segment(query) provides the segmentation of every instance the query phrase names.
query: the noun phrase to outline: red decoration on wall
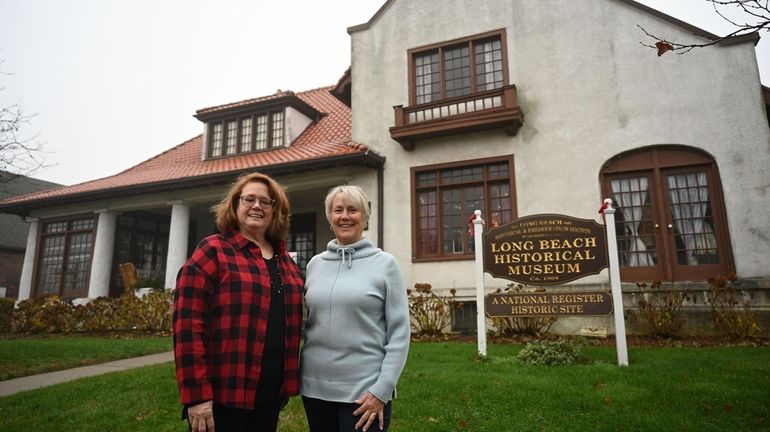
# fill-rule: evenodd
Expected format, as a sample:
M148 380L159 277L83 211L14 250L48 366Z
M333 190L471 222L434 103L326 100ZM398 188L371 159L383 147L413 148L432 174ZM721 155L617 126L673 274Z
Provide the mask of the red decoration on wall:
M673 46L668 43L661 41L659 41L655 43L656 48L657 47L658 51L657 55L659 57L668 51L673 51Z
M470 238L473 238L474 236L474 229L473 222L476 218L475 212L470 218L468 221L469 227L468 234Z

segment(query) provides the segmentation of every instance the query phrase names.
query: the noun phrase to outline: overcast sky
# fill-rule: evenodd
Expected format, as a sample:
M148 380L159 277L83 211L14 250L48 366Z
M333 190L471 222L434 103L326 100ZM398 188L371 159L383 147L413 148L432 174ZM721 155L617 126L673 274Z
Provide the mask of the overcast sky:
M350 64L350 40L346 28L368 21L386 0L226 0L220 1L198 0L0 0L0 71L0 105L20 103L26 113L36 115L23 132L28 136L36 134L47 150L46 160L54 165L33 175L38 178L69 185L115 174L202 133L202 124L192 117L196 109L272 94L278 89L299 91L335 84ZM720 19L705 0L642 0L644 4L718 35L728 34L732 27ZM770 34L765 33L757 49L763 83L770 87Z

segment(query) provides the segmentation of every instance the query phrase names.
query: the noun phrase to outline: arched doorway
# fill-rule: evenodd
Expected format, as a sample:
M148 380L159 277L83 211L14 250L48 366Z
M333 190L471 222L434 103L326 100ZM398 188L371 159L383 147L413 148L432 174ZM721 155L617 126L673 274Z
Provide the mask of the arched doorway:
M621 154L606 163L601 172L602 193L612 198L616 207L616 225L622 281L661 281L703 280L716 275L729 273L734 270L721 183L716 163L711 156L701 151L681 146L647 148Z

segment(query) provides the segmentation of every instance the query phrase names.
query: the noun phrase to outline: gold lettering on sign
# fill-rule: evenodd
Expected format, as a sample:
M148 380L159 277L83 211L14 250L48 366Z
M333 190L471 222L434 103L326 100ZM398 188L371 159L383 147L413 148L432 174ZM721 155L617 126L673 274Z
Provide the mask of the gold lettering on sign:
M512 266L508 266L508 276L521 275L559 274L574 273L580 273L580 263L564 263L556 264L535 264Z
M591 274L596 274L607 265L606 242L601 225L593 221L573 218L557 215L537 215L520 219L502 227L493 229L484 239L484 262L485 270L493 275L524 283L551 285L573 280Z

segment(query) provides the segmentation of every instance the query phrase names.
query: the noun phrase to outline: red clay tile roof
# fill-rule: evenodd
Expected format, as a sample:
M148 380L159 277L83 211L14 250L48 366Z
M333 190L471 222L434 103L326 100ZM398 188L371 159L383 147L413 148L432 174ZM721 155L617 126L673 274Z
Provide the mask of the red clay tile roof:
M278 165L305 162L309 163L326 161L330 159L369 154L366 145L351 142L351 114L349 108L330 93L332 86L296 93L297 97L324 115L317 122L310 125L289 147L211 160L201 160L202 148L202 135L193 138L135 166L115 175L66 187L37 192L0 201L0 211L17 207L27 207L35 201L62 198L74 198L96 195L100 192L127 189L149 190L152 186L215 176L219 174L225 175L232 173L231 180L238 172ZM217 110L254 102L260 99L268 100L273 99L274 95L201 110Z
M295 94L293 91L289 90L284 91L279 89L274 94L230 103L200 109L196 111L196 115L207 114L212 112L216 112L226 110L237 107L245 106L257 103L265 102L270 100L274 100L288 96L294 96Z

